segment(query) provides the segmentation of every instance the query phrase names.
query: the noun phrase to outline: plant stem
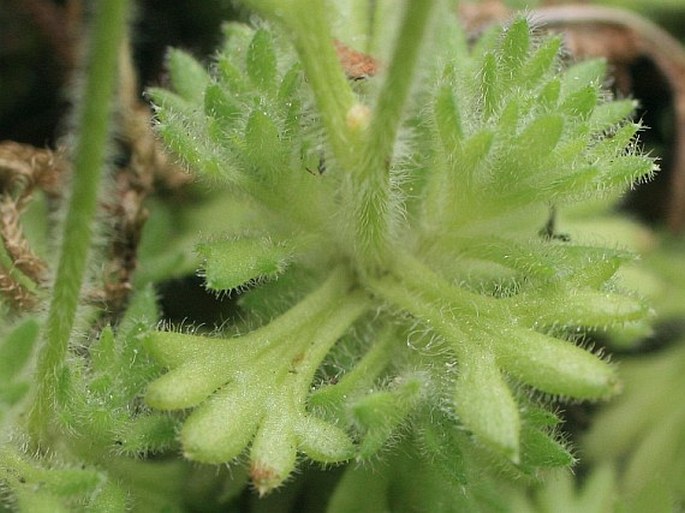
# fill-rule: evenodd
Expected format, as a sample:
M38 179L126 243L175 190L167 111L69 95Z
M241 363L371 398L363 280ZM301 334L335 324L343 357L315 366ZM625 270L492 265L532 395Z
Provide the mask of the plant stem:
M391 212L390 167L394 148L405 107L415 75L421 45L435 1L431 0L405 1L405 12L390 65L378 98L368 130L363 152L356 170L356 187L355 196L361 203L355 211L357 217L356 230L357 244L365 260L376 261L382 260L389 235L389 212Z
M421 0L419 1L407 1L404 16L390 65L379 96L369 128L369 135L365 149L369 166L359 171L370 174L387 170L387 164L390 160L407 99L416 75L415 71L422 42L435 0Z
M97 5L92 27L90 46L86 64L86 77L83 95L83 106L78 116L78 138L75 150L72 189L65 223L57 273L45 328L45 342L39 353L37 372L37 393L29 418L29 430L34 442L46 441L54 411L54 401L59 371L66 356L69 340L75 317L92 237L92 227L98 200L98 194L108 141L112 98L116 83L118 54L125 35L128 0L101 0Z

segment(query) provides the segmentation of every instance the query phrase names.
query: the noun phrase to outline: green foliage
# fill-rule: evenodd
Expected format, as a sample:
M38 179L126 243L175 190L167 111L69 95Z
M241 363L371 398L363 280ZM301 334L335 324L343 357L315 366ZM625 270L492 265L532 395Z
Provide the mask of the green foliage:
M534 474L540 467L568 466L574 459L555 436L557 420L530 402L533 389L555 397L597 400L614 394L619 386L615 370L606 360L582 347L581 330L602 330L644 320L649 309L617 287L614 272L631 256L622 250L567 241L555 232L554 208L599 197L649 177L655 165L635 149L633 139L640 126L627 118L634 105L629 101L611 102L602 87L606 64L592 60L563 69L558 59L559 38L534 38L525 19L519 19L469 51L451 15L441 11L438 34L451 34L422 54L422 79L414 83L412 72L419 62L403 50L410 40L419 48L430 5L409 8L387 73L356 91L336 78L324 83L314 71L332 65L327 22L305 36L305 26L319 15L315 6L308 21L297 15L300 3L294 0L291 12L254 3L276 22L254 30L240 24L227 27L227 40L209 75L178 51L170 56L171 91L152 89L161 137L178 158L204 178L229 186L225 202L238 201L244 214L224 220L225 238L199 244L209 289L220 291L245 287L264 280L276 280L243 293L247 332L211 336L159 331L146 335L145 346L169 372L151 383L145 400L154 408L170 410L192 409L179 435L186 457L208 463L230 462L248 452L253 481L262 494L280 485L295 468L297 451L320 463L371 459L399 442L418 458L430 455L422 465L477 488L465 475L492 457L515 474ZM332 502L331 511L347 511L355 499L345 495L366 478L350 468ZM389 484L368 479L369 495L383 503ZM253 220L247 233L243 215ZM335 358L345 352L346 364Z
M655 301L666 321L682 320L683 291L669 286L680 279L679 248L647 255L655 276L637 269L636 258L613 236L585 235L584 214L596 221L625 189L648 179L656 167L634 142L641 125L630 118L636 102L613 99L603 87L607 65L601 60L564 64L561 38L537 35L523 16L491 30L471 45L456 19L452 2L354 2L307 0L245 0L263 19L251 25L233 22L224 27L225 40L208 69L184 50L170 50L167 62L170 89L150 88L158 134L172 154L213 191L198 205L177 210L156 199L139 254L141 262L132 295L112 326L90 305L76 315L78 290L85 266L98 184L96 161L79 184L70 209L89 215L67 225L64 250L72 269L58 274L47 323L34 314L4 323L0 351L0 481L4 510L123 512L255 511L401 512L560 512L669 511L685 497L682 485L685 410L671 401L685 389L683 347L617 367L592 345L597 338L624 349L649 332L652 313L641 293ZM218 296L237 295L236 319L212 331L161 324L154 283L189 272L196 264L208 290ZM625 396L604 411L582 444L597 467L575 487L569 468L577 462L559 408L566 401L600 401L615 395L625 382ZM378 73L356 82L346 77L334 40L354 48L372 49L381 60ZM104 100L95 122L102 137L90 159L101 161L108 117ZM331 496L298 488L314 475ZM243 492L250 483L265 500L256 504ZM102 42L112 59L118 44ZM649 275L658 294L643 285Z

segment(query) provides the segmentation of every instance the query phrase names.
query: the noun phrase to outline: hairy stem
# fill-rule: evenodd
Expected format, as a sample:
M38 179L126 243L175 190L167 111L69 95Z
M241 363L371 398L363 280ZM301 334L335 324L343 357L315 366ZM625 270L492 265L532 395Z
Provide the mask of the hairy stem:
M86 64L86 74L82 108L78 116L78 136L74 157L74 172L71 195L63 231L62 245L54 288L45 329L45 343L39 354L37 373L38 386L34 404L29 416L29 430L34 441L39 443L48 437L49 424L53 414L55 392L59 371L66 356L69 340L75 317L92 237L92 227L97 205L98 193L108 140L112 98L116 81L118 53L125 34L128 2L124 0L102 0L97 6L93 22L89 52Z
M435 0L406 1L405 11L393 55L370 122L363 152L356 170L357 190L354 195L361 204L355 209L356 221L356 236L358 248L366 261L377 261L383 258L390 233L389 220L391 195L389 170L398 133L407 100L413 83L421 45Z
M414 79L422 42L435 1L431 0L407 1L404 16L390 65L387 72L369 128L369 135L365 149L370 166L359 171L363 173L377 173L385 168L385 163L391 160L393 149L407 99Z

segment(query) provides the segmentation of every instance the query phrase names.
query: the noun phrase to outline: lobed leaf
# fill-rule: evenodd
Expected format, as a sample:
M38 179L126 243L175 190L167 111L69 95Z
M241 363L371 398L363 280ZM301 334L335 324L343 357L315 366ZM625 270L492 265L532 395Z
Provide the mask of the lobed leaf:
M603 83L606 75L606 61L599 59L592 59L579 62L573 65L563 72L561 87L562 97L565 100L574 94L590 86L597 86Z
M297 437L293 428L293 420L289 414L293 413L287 409L280 409L281 404L274 404L261 423L251 444L250 455L251 464L250 473L253 482L257 489L262 495L267 492L280 486L284 481L295 469L297 456Z
M445 84L439 91L436 96L434 104L434 113L437 130L445 152L449 155L453 153L459 145L463 137L463 131L461 118L455 98L450 84Z
M209 76L204 67L189 54L181 50L175 49L171 49L167 57L167 67L169 71L170 81L173 88L178 95L183 99L191 103L201 103L205 89L209 81Z
M460 366L455 388L454 407L462 423L483 443L502 453L514 462L518 462L520 457L520 420L517 405L492 356L487 350L474 345L461 352L459 360Z
M525 18L521 17L516 19L508 28L505 33L501 44L500 51L502 62L501 76L514 82L518 75L523 64L528 56L530 47L530 29Z
M562 41L559 36L547 38L541 42L538 48L530 56L523 66L520 74L523 87L530 88L542 80L544 76L552 70L553 65L557 60Z
M589 85L567 95L560 106L560 109L571 116L586 119L590 116L598 101L598 95L596 86L592 85Z
M589 127L591 132L599 132L608 130L629 118L637 106L636 100L616 100L602 103L594 109L589 119Z
M248 47L246 59L246 69L249 77L253 84L261 90L265 91L269 91L275 88L276 82L277 63L271 33L264 29L258 29L255 33Z
M493 338L493 349L496 353L497 363L500 367L522 381L542 391L552 394L581 399L598 399L607 397L617 392L619 388L619 384L615 369L605 361L586 350L566 341L531 330L513 328Z
M365 459L375 454L398 428L405 418L417 404L421 397L423 385L422 380L417 376L402 377L395 388L387 390L382 390L368 394L355 401L349 408L356 424L360 426L363 432L363 436L358 452L359 458Z
M270 279L275 278L284 272L291 258L292 250L285 244L276 243L266 238L239 238L235 239L209 242L198 245L197 250L204 261L203 272L206 282L206 286L210 289L218 291L235 289L256 280L265 278Z
M340 428L315 416L305 415L298 420L294 427L299 449L312 460L324 463L338 463L349 459L354 456L355 448L349 436Z
M220 464L231 461L240 455L254 436L264 415L264 409L258 406L264 402L267 391L244 382L239 381L234 384L218 390L196 409L186 420L181 431L180 437L185 456L192 460L204 463Z

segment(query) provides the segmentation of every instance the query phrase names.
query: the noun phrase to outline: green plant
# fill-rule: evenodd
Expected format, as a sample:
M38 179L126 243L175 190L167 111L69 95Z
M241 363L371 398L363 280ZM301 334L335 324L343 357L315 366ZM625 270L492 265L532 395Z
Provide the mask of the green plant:
M533 36L525 17L485 33L471 49L454 15L452 2L406 2L400 12L389 2L344 2L336 6L334 25L323 1L245 1L265 19L254 26L230 23L210 72L184 51L171 50L168 61L171 90L151 88L159 135L173 154L220 193L221 232L197 244L207 288L219 294L237 293L242 318L212 333L152 328L158 318L152 289L141 283L122 321L85 341L73 331L78 296L98 189L97 167L103 143L77 151L72 212L86 212L79 225L69 215L65 223L63 264L57 271L48 318L38 335L39 319L28 318L14 326L0 349L14 365L0 366L4 425L15 426L0 448L0 476L21 511L72 511L186 511L185 502L225 476L208 477L188 462L247 465L249 477L261 495L272 491L292 476L300 456L325 466L350 462L328 504L328 511L474 511L506 508L515 480L530 482L552 467L568 467L576 460L559 430L558 404L564 400L600 400L620 389L616 370L606 357L588 348L591 332L643 333L650 310L638 296L624 290L615 272L634 257L629 251L570 239L557 228L557 211L601 199L609 201L625 188L650 177L656 165L635 146L640 124L630 120L633 100L613 100L604 88L605 62L589 61L566 66L560 56L561 38ZM358 82L347 78L333 37L379 57L381 72ZM33 386L16 370L30 364L30 347L41 339ZM180 447L185 459L143 460L147 453L167 453ZM92 122L84 119L81 132L105 135L107 112L93 114L103 131L89 132ZM237 471L225 501L236 495L248 477ZM113 55L118 41L96 28ZM94 56L103 67L112 71L114 57ZM377 460L390 462L392 473L373 470ZM86 97L100 107L108 103L87 90ZM92 147L94 163L79 164ZM90 80L103 81L92 67Z
M433 30L441 37L426 53L420 53L432 3L409 3L403 15L396 44L381 83L355 87L346 80L333 48L323 5L293 2L286 11L257 1L255 7L292 35L292 44L277 30L231 25L212 76L179 50L170 55L169 66L174 92L152 90L162 137L170 149L201 175L228 185L227 198L239 206L239 213L226 221L225 237L199 245L207 287L219 292L268 280L240 296L250 331L216 338L163 331L148 335L145 346L170 371L149 386L146 402L159 409L194 408L179 436L187 458L213 463L230 462L249 447L253 481L263 493L280 484L294 470L297 450L322 463L368 458L408 428L432 459L448 452L443 444L464 445L464 427L475 440L528 471L545 464L570 464L572 457L548 435L556 421L530 399L530 388L563 397L597 399L611 395L618 385L611 365L572 342L577 328L600 328L642 320L648 311L640 301L620 293L611 278L621 261L631 258L626 252L565 242L555 232L549 209L597 195L647 177L654 164L631 147L638 125L625 120L634 106L630 100L609 102L600 88L606 68L598 61L581 63L561 72L558 60L559 38L531 39L527 22L519 18L504 33L491 33L471 52L453 21ZM347 364L336 362L335 352L343 353Z

